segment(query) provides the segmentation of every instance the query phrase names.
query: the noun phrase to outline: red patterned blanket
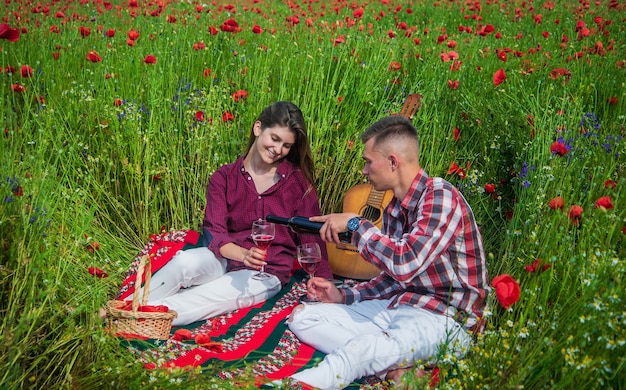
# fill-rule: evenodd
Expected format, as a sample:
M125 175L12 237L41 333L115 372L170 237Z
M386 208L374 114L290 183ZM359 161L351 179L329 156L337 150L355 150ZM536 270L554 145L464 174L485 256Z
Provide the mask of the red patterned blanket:
M125 345L147 369L158 369L194 367L220 367L216 374L228 381L252 378L257 386L276 379L283 379L322 360L324 354L299 341L286 325L287 318L305 291L304 272L296 269L290 281L278 295L267 301L246 309L241 309L182 327L173 328L169 340L155 340L125 335L121 339ZM126 275L117 299L123 300L133 293L138 264L143 256L150 255L152 272L156 272L172 258L176 252L200 245L202 240L196 231L175 231L152 236L149 243L138 253ZM372 377L354 384L349 388L384 388L376 378Z

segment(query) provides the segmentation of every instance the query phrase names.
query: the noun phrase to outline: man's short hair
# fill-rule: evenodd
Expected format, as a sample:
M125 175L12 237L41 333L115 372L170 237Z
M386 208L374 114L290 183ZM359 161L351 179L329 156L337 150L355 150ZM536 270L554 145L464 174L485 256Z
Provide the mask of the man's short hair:
M393 115L382 118L367 128L361 135L361 139L364 144L371 139L374 138L374 146L382 144L391 139L413 139L416 144L419 145L417 129L414 127L409 119L400 115Z

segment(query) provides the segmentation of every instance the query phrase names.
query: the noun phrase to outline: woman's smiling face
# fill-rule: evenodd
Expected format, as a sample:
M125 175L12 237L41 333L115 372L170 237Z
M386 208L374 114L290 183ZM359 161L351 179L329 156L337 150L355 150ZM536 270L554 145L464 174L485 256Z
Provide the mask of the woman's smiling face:
M288 127L282 126L276 126L263 129L262 130L260 122L254 124L254 131L257 138L255 144L256 149L263 161L269 164L272 164L280 160L288 155L296 140L295 135Z

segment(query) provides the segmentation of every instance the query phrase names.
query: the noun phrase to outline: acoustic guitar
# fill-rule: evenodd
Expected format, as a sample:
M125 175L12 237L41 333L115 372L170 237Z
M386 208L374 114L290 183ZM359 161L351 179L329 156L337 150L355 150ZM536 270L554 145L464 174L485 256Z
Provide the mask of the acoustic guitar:
M370 183L356 184L346 192L343 204L343 212L350 212L358 214L375 224L378 228L382 228L382 217L384 210L393 198L392 190L382 191L376 191ZM337 276L359 280L366 280L377 276L381 271L375 266L365 261L353 245L342 243L336 245L332 243L327 243L328 260L333 273ZM422 96L418 94L411 94L407 97L399 114L411 119L420 106Z

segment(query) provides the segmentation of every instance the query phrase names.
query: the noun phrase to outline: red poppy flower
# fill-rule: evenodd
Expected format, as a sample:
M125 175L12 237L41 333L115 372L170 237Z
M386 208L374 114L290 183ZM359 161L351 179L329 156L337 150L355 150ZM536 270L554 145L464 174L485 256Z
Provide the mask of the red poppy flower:
M218 34L218 30L214 27L209 25L208 30L211 35L216 35Z
M224 111L222 116L222 120L225 122L231 121L234 120L234 115L231 113L227 111Z
M106 31L105 36L109 38L113 38L115 36L116 30L112 28L110 28Z
M453 130L453 138L455 142L459 140L460 138L460 130L459 128L455 126L455 128Z
M448 84L451 89L456 90L458 87L460 83L460 81L459 80L451 81L453 80L448 80Z
M353 18L357 19L362 17L364 14L364 9L362 8L358 8L353 11Z
M489 24L488 24L484 26L478 31L478 35L484 36L489 34L496 30L495 29L493 25Z
M599 198L598 198L596 202L595 203L595 207L600 209L604 211L615 208L614 207L614 206L610 197L611 196L603 196Z
M391 62L388 69L390 71L396 71L401 69L401 65L400 63L395 61L391 61Z
M23 78L28 78L33 76L33 68L27 65L22 65L20 69L22 79Z
M571 224L575 226L578 226L580 222L581 216L584 210L581 206L577 205L572 205L569 210L568 214Z
M209 77L211 73L211 69L209 68L205 68L207 69L204 69L203 73L203 77Z
M549 201L548 205L550 209L554 210L559 209L562 211L563 211L564 207L564 200L562 197L558 196Z
M460 70L463 63L463 62L455 60L454 60L450 66L450 70L454 71L458 71Z
M102 61L102 57L94 50L90 50L92 51L89 51L86 57L87 60L92 62L95 63Z
M252 28L252 32L255 34L262 34L264 30L258 25L255 24Z
M508 309L515 303L519 300L521 291L518 282L511 276L507 274L502 274L494 278L491 283L494 288L496 292L496 297L501 305L506 309Z
M556 154L560 156L563 156L570 152L569 151L569 150L565 144L561 142L557 141L553 142L550 148L550 150L552 154Z
M530 273L532 273L538 270L545 271L551 267L552 266L548 263L541 265L542 261L540 258L536 258L533 263L534 264L525 266L526 271Z
M493 82L495 86L497 86L504 82L506 80L506 76L504 70L502 69L500 69L494 73L493 78Z
M143 61L144 63L149 64L155 64L157 61L156 57L153 55L146 55L146 56Z
M211 342L211 338L210 334L204 333L202 333L195 336L195 341L198 345L202 345Z
M94 276L98 278L105 278L109 276L108 274L101 269L96 267L89 267L88 270L89 273Z
M87 27L81 26L79 26L79 32L82 38L84 38L88 37L91 33L91 29Z
M238 90L231 95L234 101L237 102L244 99L248 98L249 95L247 91L245 90Z
M225 32L231 32L236 33L240 31L241 31L241 29L238 23L233 18L229 18L221 25L220 26L220 30L224 31Z
M196 51L205 49L206 45L202 42L200 41L198 42L193 44L193 50L197 50Z
M451 51L447 53L441 53L440 56L442 62L448 62L459 58L459 56L457 52L452 50L453 51Z
M128 38L133 41L137 40L139 38L140 34L139 32L133 29L131 29L128 33Z
M22 85L17 83L15 83L11 85L11 87L14 92L21 93L25 92L26 90L25 86Z
M484 188L485 192L491 194L495 192L495 185L490 183L488 183L484 185Z
M195 114L195 119L198 121L204 121L205 117L205 115L203 111L197 111Z
M173 340L180 341L188 340L192 338L192 332L188 329L182 328L176 330L172 338Z
M456 174L460 177L458 178L464 179L466 176L466 171L460 167L458 165L456 162L452 162L448 171L447 174ZM470 165L469 161L468 161L467 165L468 171Z
M616 182L610 179L607 179L604 183L604 188L607 189L612 188L610 189L615 189L617 185Z
M618 98L614 96L607 98L608 103L612 105L616 105L618 102Z
M556 68L551 71L550 72L550 78L554 80L560 77L563 77L568 82L571 77L571 72L568 70L564 68Z
M195 340L196 344L205 348L207 348L215 352L223 352L223 347L221 343L219 342L212 342L211 339L210 334L198 334L200 335L196 335Z
M5 39L11 42L14 42L18 41L20 37L20 33L19 29L15 28L11 28L8 24L3 23L1 24L0 25L0 39Z
M19 185L15 187L14 187L12 191L15 196L23 196L24 193L23 188L23 187Z
M99 250L100 248L100 246L98 242L93 241L93 242L88 243L85 248L86 248L86 250L92 253Z

